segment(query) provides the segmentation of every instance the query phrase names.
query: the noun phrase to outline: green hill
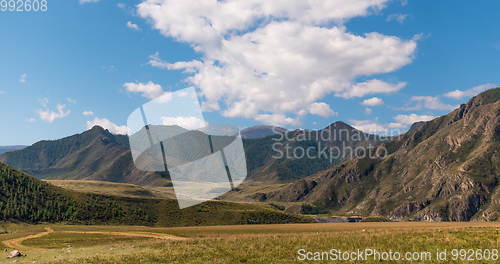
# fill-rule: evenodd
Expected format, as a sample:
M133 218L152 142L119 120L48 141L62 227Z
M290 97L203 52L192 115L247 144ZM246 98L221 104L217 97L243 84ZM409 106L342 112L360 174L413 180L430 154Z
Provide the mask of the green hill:
M224 225L229 224L243 224L308 222L308 219L284 213L264 206L249 204L237 204L217 201L209 202L183 210L179 209L175 200L167 199L146 199L75 192L62 189L41 181L22 172L0 163L0 221L18 221L31 223L46 222L64 222L78 224L116 224L162 226Z

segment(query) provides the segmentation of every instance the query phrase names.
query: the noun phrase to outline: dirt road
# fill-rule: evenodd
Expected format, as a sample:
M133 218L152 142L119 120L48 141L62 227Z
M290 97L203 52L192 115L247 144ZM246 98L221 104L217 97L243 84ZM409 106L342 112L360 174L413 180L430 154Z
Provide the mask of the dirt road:
M38 238L48 235L55 231L51 228L46 226L46 232L43 232L36 234L23 237L2 241L3 244L7 247L19 250L42 250L42 248L34 248L22 245L22 242L26 240Z
M181 241L190 240L187 238L174 236L166 234L158 233L147 233L119 232L115 232L93 231L57 231L58 233L79 234L98 234L118 236L133 237L142 237L158 239L165 240L177 241ZM44 248L35 248L23 245L22 242L31 239L39 238L50 234L51 233L56 232L51 228L46 226L45 231L40 233L18 238L2 241L2 242L6 247L19 250L44 250Z
M62 231L61 233L83 234L95 234L112 235L116 236L135 237L142 237L160 239L164 240L181 241L190 240L187 238L174 236L166 234L158 233L141 233L119 232L112 232L90 231Z

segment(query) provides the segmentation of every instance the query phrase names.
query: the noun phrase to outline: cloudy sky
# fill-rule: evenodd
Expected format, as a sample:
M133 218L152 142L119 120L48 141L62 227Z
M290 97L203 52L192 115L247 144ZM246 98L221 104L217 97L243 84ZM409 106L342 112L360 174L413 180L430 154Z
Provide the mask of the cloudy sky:
M500 84L500 32L497 18L500 2L496 0L463 1L443 0L216 0L145 0L139 1L85 0L49 1L48 13L0 12L0 106L1 116L0 145L30 144L43 139L55 139L83 131L96 124L106 127L115 133L127 133L127 117L137 108L150 100L160 97L172 98L174 92L189 87L195 87L201 100L206 122L228 124L243 127L259 124L272 124L292 128L320 129L337 120L346 122L362 130L374 133L389 133L393 130L405 131L413 122L428 120L446 113L476 94ZM188 125L205 124L203 120L178 115L163 119Z

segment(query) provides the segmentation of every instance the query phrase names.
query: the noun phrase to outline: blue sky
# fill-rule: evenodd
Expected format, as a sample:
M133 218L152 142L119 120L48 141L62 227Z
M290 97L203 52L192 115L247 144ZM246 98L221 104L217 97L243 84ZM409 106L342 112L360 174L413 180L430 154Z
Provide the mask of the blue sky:
M242 12L216 13L211 6L189 6L189 1L184 1L184 6L174 5L181 0L150 1L99 1L88 3L49 0L49 10L45 13L0 12L0 123L4 126L0 131L0 145L29 144L46 139L56 139L83 131L93 124L100 124L115 132L123 132L129 114L141 105L159 95L192 86L198 87L207 110L205 118L211 123L227 123L242 127L265 123L281 125L285 127L319 129L339 119L364 130L376 133L386 133L391 129L406 130L412 121L427 120L446 113L478 92L500 83L500 34L497 16L500 2L495 0L462 1L398 0L379 0L380 4L349 13L335 12L352 1L335 1L338 6L316 9L310 6L312 15L294 12L293 3L288 7L271 7L271 14L257 14L251 19L244 18L246 4L238 4L231 7ZM190 18L198 18L202 13L215 29L207 32L200 27L190 28ZM358 57L359 46L371 49L375 50ZM339 41L348 45L340 51L328 48L340 45ZM177 18L163 12L167 8L180 14ZM258 72L257 77L246 76L253 71ZM293 72L301 67L306 67L304 71ZM289 61L305 62L295 65ZM364 34L378 32L370 37ZM317 83L310 76L317 76Z

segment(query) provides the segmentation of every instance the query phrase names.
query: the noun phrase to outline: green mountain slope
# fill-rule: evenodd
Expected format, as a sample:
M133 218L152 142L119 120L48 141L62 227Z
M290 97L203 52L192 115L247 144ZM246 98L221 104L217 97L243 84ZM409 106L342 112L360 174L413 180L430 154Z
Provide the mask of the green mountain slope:
M264 206L248 204L237 204L217 201L209 202L193 207L182 210L179 209L175 200L167 199L146 199L82 193L65 190L48 184L4 164L0 163L0 221L19 221L32 223L45 222L66 222L78 224L117 224L167 226L220 225L228 224L277 223L308 222L308 219L284 213Z
M267 201L299 202L312 204L329 209L341 214L387 216L395 220L409 219L424 220L464 221L474 219L497 220L499 209L498 183L500 178L500 87L479 95L449 114L418 126L400 138L383 145L392 153L384 159L351 159L331 168L266 194Z
M139 184L152 184L160 186L169 184L168 175L164 175L156 173L148 173L137 170L134 166L128 145L128 140L126 136L114 135L100 127L97 126L83 133L54 141L42 141L35 144L22 150L6 153L0 156L0 160L8 164L13 167L20 169L39 178L49 179L98 180Z
M86 195L67 191L40 181L26 174L1 163L0 164L0 219L8 221L10 220L30 222L57 222L66 221L80 223L105 223L109 222L118 223L138 223L147 224L153 222L153 218L150 218L148 212L140 204L94 195Z

